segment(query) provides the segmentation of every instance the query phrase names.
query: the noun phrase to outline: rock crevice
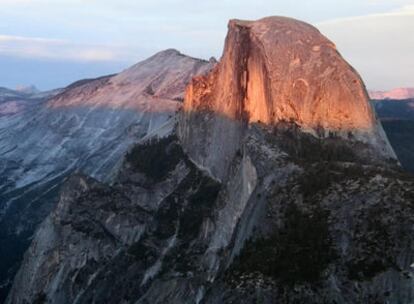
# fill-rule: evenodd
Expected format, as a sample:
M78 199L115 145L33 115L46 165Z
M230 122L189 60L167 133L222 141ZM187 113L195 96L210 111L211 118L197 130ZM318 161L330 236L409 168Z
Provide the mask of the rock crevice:
M313 26L293 19L281 17L270 17L255 21L230 20L223 54L220 63L207 75L194 78L187 90L179 130L180 138L191 157L204 166L211 168L214 175L221 179L225 178L229 160L238 148L241 138L250 124L262 123L268 126L276 126L281 122L290 122L299 126L301 130L320 138L324 138L334 135L350 141L361 142L370 147L370 158L383 162L395 156L369 102L365 87L358 73L340 56L333 43L326 38Z

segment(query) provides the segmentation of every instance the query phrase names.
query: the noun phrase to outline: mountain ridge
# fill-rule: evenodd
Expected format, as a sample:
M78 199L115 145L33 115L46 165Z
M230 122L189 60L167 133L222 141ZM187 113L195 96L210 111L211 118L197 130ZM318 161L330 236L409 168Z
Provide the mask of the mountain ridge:
M371 99L378 100L390 99L391 100L402 100L407 99L414 98L414 88L408 87L407 88L401 87L402 88L397 88L387 91L369 91L369 96L370 94Z
M51 95L43 95L34 99L23 99L16 104L16 98L0 104L0 178L2 182L0 188L0 240L2 244L0 263L0 299L4 296L24 250L28 246L34 231L38 225L54 207L58 198L59 188L72 173L80 170L101 181L111 181L120 161L132 144L147 138L167 135L172 131L174 124L174 116L181 103L177 98L183 94L185 85L192 76L209 69L211 63L167 51L157 54L163 57L163 61L157 63L157 58L145 61L132 69L126 71L128 78L122 74L89 80L83 80L70 85L65 89L56 91ZM156 94L148 94L147 87L152 84ZM123 78L131 80L122 83Z
M263 51L244 23L230 21L223 59L208 75L195 77L187 89L183 110L179 113L177 132L161 138L138 142L127 154L111 184L77 174L69 179L60 195L58 205L42 224L36 234L13 284L7 303L14 304L39 301L57 303L172 303L308 303L410 303L414 300L413 281L414 242L410 237L414 228L413 194L414 179L391 161L389 147L369 104L362 81L353 82L355 73L329 44L315 49L311 39L301 51L300 61L326 51L332 56L326 66L329 78L311 60L310 64L329 85L322 90L334 100L322 99L345 110L349 101L352 116L369 124L371 132L349 136L335 132L335 119L319 131L306 116L291 110L304 106L297 100L291 103L288 98L268 98L267 93L275 93L267 69L274 60L281 59L281 69L290 67L291 61L277 53L263 61ZM273 42L279 33L288 40L281 48L290 52L294 41L286 31L293 21L295 35L302 37L310 27L296 21L278 17L247 23ZM273 103L283 117L273 120L268 110ZM346 71L331 74L337 59ZM266 106L255 113L255 101ZM285 85L292 89L295 81L288 78ZM359 104L364 109L363 113L354 113ZM258 100L247 100L250 96L259 96ZM311 133L304 126L313 127ZM343 99L343 94L354 98Z

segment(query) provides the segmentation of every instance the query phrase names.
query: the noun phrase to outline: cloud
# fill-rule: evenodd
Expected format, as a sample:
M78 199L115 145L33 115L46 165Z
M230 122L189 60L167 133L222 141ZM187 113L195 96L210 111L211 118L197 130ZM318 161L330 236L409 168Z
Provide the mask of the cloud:
M38 0L0 0L0 5L18 6L23 5L32 5L34 6L42 4L56 4L60 5L65 4L69 4L73 2L81 4L81 3L88 2L88 0Z
M318 26L323 26L331 24L341 24L345 22L361 21L380 18L391 17L412 16L414 15L414 1L411 1L413 4L408 4L403 6L396 9L394 9L384 13L371 14L367 15L348 17L329 20L317 23ZM372 2L379 1L381 0L370 0Z
M402 86L414 87L414 35L411 33L414 28L414 5L407 5L400 8L385 13L332 20L315 24L319 29L336 44L339 50L344 56L361 74L369 88L374 89L389 89Z
M104 46L78 44L63 40L56 39L24 37L20 36L0 35L0 55L25 58L55 60L82 61L94 62L97 61L125 61L129 56L120 48Z
M286 1L264 0L213 0L197 2L186 0L154 0L148 1L112 0L0 0L0 33L7 34L0 39L0 57L5 58L43 59L57 61L108 64L121 62L132 64L162 49L175 48L194 56L207 58L213 55L220 56L226 31L226 25L229 18L255 19L268 15L285 15L313 23L324 20L333 19L325 22L316 23L323 33L333 40L345 57L361 74L370 88L386 89L391 86L414 85L413 41L414 37L410 32L414 27L413 8L414 0L292 0ZM62 39L29 38L36 37L53 37ZM4 75L9 73L2 67ZM361 17L342 18L356 15Z

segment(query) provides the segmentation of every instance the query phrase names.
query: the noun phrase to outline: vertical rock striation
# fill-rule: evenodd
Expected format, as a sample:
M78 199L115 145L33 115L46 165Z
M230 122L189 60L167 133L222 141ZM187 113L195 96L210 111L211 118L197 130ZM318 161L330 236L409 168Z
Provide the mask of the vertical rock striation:
M194 78L186 93L183 116L180 130L182 139L191 156L199 162L211 167L217 176L223 178L225 170L223 164L234 151L245 125L259 122L269 125L276 125L281 122L293 122L300 126L301 130L322 138L333 135L367 144L374 150L373 154L379 159L396 158L381 127L376 120L374 112L370 105L366 89L358 73L340 56L333 43L326 38L315 28L305 23L285 17L270 17L255 21L231 20L223 54L221 61L210 74ZM221 163L217 158L216 151L221 155ZM202 128L197 128L196 124L203 124ZM200 113L208 114L201 118ZM233 148L222 146L230 144ZM201 145L200 149L194 143Z
M72 172L79 170L101 181L108 181L112 180L123 156L131 145L142 139L157 136L164 136L172 132L176 119L175 115L182 103L186 86L193 76L207 72L214 64L207 61L186 56L175 50L170 49L158 53L118 74L89 80L81 80L58 92L50 92L49 96L39 93L32 95L0 89L0 242L2 246L0 253L0 304L5 296L24 252L28 247L34 231L56 205L60 186Z
M195 78L187 91L178 129L180 139L173 136L150 142L140 142L127 156L112 186L81 176L74 176L67 182L57 207L41 225L17 275L7 302L13 304L40 302L63 303L133 303L137 304L186 303L412 303L414 299L414 243L411 236L414 229L414 178L400 171L398 166L384 165L386 160L395 158L368 102L365 89L358 75L337 53L332 44L313 27L292 19L273 17L254 22L230 21L223 59L208 76Z

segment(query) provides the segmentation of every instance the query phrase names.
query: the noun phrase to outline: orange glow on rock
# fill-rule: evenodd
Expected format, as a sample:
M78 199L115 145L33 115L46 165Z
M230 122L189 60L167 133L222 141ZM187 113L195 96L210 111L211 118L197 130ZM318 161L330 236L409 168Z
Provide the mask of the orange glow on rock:
M258 122L274 124L280 121L293 121L306 129L313 129L321 127L327 130L337 131L350 130L370 131L376 128L375 115L370 105L365 87L359 75L339 54L331 41L321 35L317 29L305 23L284 17L270 17L255 22L234 20L230 21L225 47L221 62L208 76L195 78L187 90L184 106L184 111L208 110L233 119L242 119L249 123Z

